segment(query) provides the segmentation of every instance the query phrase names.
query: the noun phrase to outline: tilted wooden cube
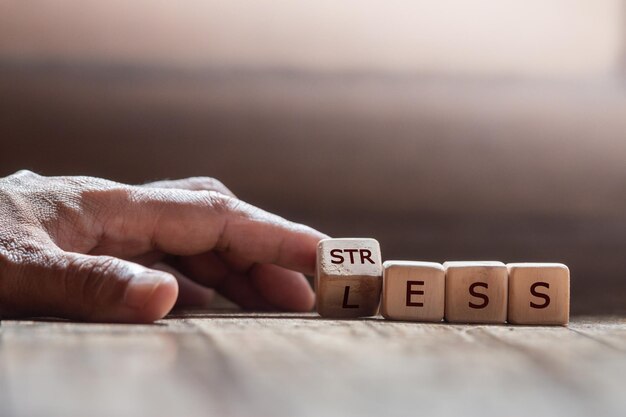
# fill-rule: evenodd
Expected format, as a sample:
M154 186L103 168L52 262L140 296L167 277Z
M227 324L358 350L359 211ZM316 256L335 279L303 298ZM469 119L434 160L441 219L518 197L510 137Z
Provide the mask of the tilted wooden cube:
M381 313L386 319L399 320L433 322L438 322L442 321L444 314L445 286L445 274L443 266L437 263L427 262L401 261L385 261L383 265L383 290L381 306Z
M449 322L456 323L505 323L507 316L508 282L507 266L500 262L489 262L447 262L443 264L446 274L445 320Z
M351 318L372 316L378 313L382 283L382 264L379 244L375 239L363 238L346 238L344 239L326 239L319 242L317 250L317 264L315 282L317 298L317 311L322 317L337 318Z
M566 325L569 321L570 278L569 269L565 265L557 263L512 263L507 265L509 276L508 322L515 324L560 325Z

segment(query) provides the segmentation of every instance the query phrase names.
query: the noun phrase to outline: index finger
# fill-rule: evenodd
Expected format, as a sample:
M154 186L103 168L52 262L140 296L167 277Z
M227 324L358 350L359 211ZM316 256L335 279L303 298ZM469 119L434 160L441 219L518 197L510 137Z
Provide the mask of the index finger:
M117 254L121 256L135 256L139 253L151 250L157 250L176 255L192 255L214 250L225 252L252 262L274 264L305 273L312 274L315 268L316 247L318 242L327 236L305 225L294 223L237 199L214 191L194 191L175 189L150 189L130 186L127 193L117 193L116 209L109 212L106 221L102 223L100 250L110 247L127 248L131 253Z

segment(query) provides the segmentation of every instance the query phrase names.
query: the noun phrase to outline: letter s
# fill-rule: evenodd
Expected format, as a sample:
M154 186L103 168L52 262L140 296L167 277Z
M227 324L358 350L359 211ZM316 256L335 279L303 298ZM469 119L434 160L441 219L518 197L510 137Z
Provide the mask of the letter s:
M489 303L489 297L485 294L479 293L475 291L475 287L482 287L488 290L488 284L484 282L477 282L470 285L469 290L470 295L479 298L483 300L483 304L475 304L470 301L468 306L471 308L478 309L482 309L486 307Z
M549 283L543 282L536 282L530 287L530 291L533 296L543 299L545 303L539 304L533 303L531 300L530 305L531 308L542 309L548 307L550 303L550 298L548 294L536 292L536 287L544 287L549 289Z
M333 259L332 258L331 263L336 264L340 264L344 262L344 257L341 255L342 251L341 249L334 249L330 251L330 254Z

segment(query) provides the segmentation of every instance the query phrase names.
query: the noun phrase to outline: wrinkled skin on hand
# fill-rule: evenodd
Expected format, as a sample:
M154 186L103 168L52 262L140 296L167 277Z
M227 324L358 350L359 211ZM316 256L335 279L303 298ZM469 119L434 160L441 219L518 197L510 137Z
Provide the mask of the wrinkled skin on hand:
M314 306L314 294L302 273L314 273L316 243L326 236L308 227L290 222L239 200L220 181L202 177L132 186L92 177L43 177L28 171L21 171L0 180L0 313L2 317L51 316L78 320L145 323L160 319L176 305L207 306L215 290L245 308L307 311Z

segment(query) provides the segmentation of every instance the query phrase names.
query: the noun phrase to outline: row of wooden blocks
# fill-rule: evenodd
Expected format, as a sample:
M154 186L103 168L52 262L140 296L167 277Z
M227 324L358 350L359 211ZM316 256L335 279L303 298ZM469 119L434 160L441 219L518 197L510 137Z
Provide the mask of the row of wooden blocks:
M566 265L555 263L514 263L506 265L501 262L447 262L443 264L428 262L400 261L387 261L382 263L379 244L375 239L352 238L348 239L324 239L318 245L315 283L317 295L317 311L322 317L351 318L372 316L380 313L387 319L412 321L439 322L444 319L451 323L500 323L550 325L566 325L569 320L569 271Z

